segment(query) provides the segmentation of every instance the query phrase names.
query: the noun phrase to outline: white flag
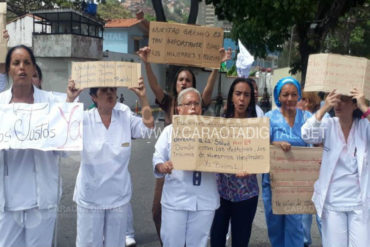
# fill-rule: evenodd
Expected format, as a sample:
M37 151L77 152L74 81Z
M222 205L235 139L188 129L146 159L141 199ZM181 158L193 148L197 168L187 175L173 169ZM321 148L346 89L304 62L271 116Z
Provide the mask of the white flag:
M254 58L249 52L243 45L240 40L238 40L239 52L237 56L236 64L238 77L242 77L247 78L251 69L252 65L254 61Z

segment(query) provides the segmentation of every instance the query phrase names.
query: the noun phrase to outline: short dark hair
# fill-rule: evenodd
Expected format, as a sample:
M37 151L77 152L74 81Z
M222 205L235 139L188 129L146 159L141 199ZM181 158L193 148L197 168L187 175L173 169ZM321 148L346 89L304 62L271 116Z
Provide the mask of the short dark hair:
M6 70L6 74L9 75L10 66L12 53L16 50L19 49L24 49L28 52L31 59L33 65L36 65L36 60L32 50L28 47L24 45L19 45L12 47L8 52L6 58L5 64Z

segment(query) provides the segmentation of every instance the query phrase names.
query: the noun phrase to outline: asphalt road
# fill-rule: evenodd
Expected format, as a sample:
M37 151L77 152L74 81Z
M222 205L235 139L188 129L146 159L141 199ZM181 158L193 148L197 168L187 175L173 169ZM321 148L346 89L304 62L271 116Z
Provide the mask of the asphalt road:
M160 246L157 237L151 215L151 208L153 196L154 184L154 177L152 173L152 166L151 161L154 148L155 138L147 140L134 140L129 171L130 169L133 185L133 190L132 203L134 215L134 224L137 246L144 247L155 247ZM61 171L63 182L63 194L59 210L59 216L57 224L57 247L70 247L75 246L76 232L76 205L72 200L75 181L79 167L80 156L79 153L71 153L67 158L63 158L61 162ZM256 216L253 225L252 235L249 246L254 247L270 246L267 235L267 231L264 214L262 201L260 197ZM320 238L315 221L312 227L313 246L320 246Z

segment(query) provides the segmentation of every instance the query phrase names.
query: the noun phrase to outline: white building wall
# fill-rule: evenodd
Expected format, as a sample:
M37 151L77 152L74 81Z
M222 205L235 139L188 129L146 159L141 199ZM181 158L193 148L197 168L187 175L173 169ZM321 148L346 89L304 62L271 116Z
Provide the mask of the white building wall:
M8 47L11 47L22 44L32 48L33 44L32 42L33 22L33 17L28 15L11 22L6 25L6 30L7 28L10 38L8 43ZM35 30L36 32L40 32L42 28L41 24L35 24ZM48 27L48 31L50 32L50 27Z

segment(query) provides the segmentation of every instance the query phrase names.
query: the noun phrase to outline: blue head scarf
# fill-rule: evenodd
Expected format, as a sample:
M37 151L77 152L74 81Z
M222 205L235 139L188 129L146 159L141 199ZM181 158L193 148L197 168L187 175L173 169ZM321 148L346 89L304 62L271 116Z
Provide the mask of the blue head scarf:
M275 104L279 107L281 107L281 102L280 104L279 97L280 93L283 86L289 83L294 85L297 89L299 98L298 97L298 101L300 100L302 96L300 83L294 78L289 76L290 77L284 77L279 80L276 85L274 89L274 96Z

